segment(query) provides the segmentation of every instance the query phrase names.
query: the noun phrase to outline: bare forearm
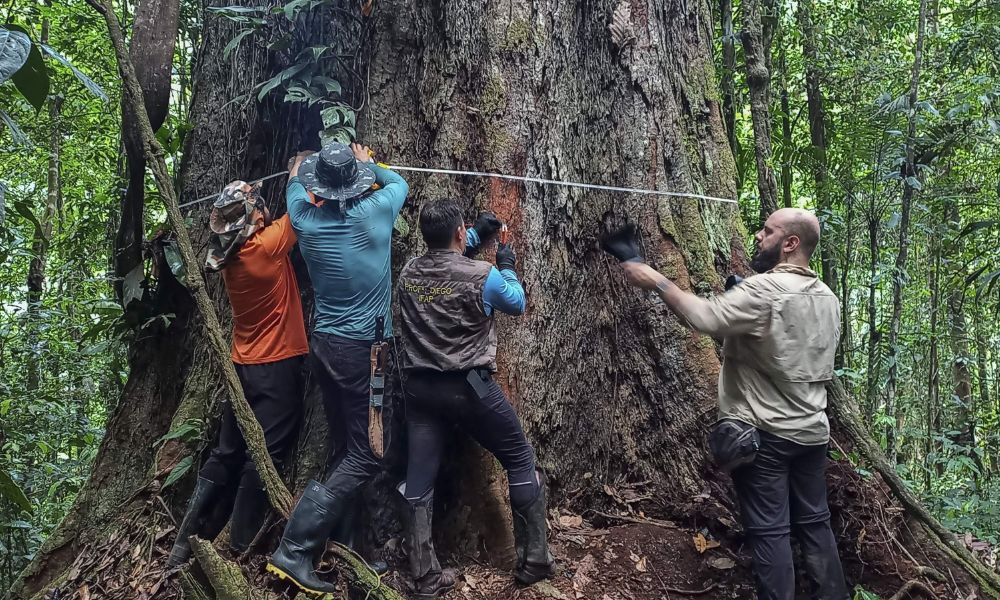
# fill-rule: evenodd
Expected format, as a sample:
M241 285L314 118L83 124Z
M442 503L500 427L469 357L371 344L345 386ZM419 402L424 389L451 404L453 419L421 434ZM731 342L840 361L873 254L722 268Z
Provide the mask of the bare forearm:
M697 296L688 292L683 291L671 281L664 276L661 281L658 282L656 290L659 296L672 311L687 322L693 325L692 316L698 314L699 305L705 301Z

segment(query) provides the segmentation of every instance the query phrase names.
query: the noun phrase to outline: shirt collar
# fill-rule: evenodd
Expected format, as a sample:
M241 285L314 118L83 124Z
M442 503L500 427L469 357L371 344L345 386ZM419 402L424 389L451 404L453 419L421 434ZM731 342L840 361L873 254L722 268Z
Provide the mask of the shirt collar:
M817 278L818 274L809 268L796 265L789 263L781 263L772 269L769 273L791 273L803 276Z

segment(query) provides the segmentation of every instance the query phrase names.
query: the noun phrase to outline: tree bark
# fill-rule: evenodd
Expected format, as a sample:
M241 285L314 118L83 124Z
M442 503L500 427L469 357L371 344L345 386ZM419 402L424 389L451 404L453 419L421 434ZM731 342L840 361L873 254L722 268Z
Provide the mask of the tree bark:
M885 426L886 450L890 461L895 462L897 457L896 433L901 425L896 410L899 351L898 345L900 324L902 312L902 289L907 277L906 270L909 241L909 230L913 198L919 185L915 154L918 97L927 12L928 0L921 0L919 9L914 57L908 96L908 121L905 154L905 164L902 170L903 188L901 203L901 216L899 226L899 243L893 275L892 302L892 311L889 327L888 346L890 358L885 398L886 415L892 422Z
M768 49L764 45L759 0L742 0L742 40L746 65L747 78L750 95L750 107L753 126L761 225L777 207L777 184L772 165L772 146L770 132L771 123L770 108L770 73L767 67L766 56Z
M719 0L719 17L722 23L722 76L720 86L722 90L722 119L726 127L726 136L729 141L729 148L732 152L734 157L739 156L739 142L736 137L736 32L733 26L733 0Z
M736 94L734 81L736 70L736 36L733 23L733 13L732 0L720 0L720 18L721 22L723 66L720 85L723 100L722 105L723 120L730 148L734 157L738 156L739 149L736 131Z

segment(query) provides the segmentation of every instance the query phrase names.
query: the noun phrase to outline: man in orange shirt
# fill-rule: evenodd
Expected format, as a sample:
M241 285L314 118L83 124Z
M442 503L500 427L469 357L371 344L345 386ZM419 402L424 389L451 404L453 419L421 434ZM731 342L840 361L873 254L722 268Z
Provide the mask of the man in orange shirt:
M247 400L262 427L269 454L279 471L294 443L302 411L302 366L308 347L298 286L289 254L297 240L287 214L274 222L259 196L259 188L237 180L226 187L214 205L210 220L211 236L206 269L222 272L233 313L232 357ZM167 565L176 566L187 561L191 553L189 539L193 534L209 540L217 536L232 513L230 545L233 552L245 553L261 526L270 505L254 462L247 456L246 445L230 404L226 402L218 442L201 470ZM228 491L238 484L234 503Z

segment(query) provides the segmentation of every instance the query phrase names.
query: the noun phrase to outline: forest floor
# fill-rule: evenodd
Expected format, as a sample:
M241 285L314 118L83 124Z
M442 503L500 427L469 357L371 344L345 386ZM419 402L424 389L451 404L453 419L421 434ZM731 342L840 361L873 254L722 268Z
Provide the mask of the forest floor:
M569 495L568 505L550 510L550 543L558 567L554 579L526 588L515 587L511 572L481 564L475 558L443 556L446 566L460 566L459 583L444 600L550 600L753 599L751 560L733 508L724 501L728 481L716 481L683 506L664 507L656 503L657 495L638 484L602 487L604 498ZM885 485L842 460L830 464L829 477L832 522L849 585L860 585L877 598L928 598L978 600L977 591L962 572L955 572L938 556L918 550L929 546L920 529L909 520L903 510L892 503ZM123 515L124 529L92 548L82 551L59 588L44 595L51 600L102 598L155 600L181 597L178 576L162 568L174 531L153 501L137 508L134 516ZM296 598L295 590L264 573L266 554L258 553L238 561L247 580L256 588L270 590L270 598ZM407 564L396 537L377 552L392 567L383 581L405 595L410 589ZM968 547L995 568L996 550L966 535ZM127 527L128 522L145 522L144 509L156 511L162 525L139 529ZM364 594L348 594L347 575L341 575L341 597L364 598ZM809 598L807 581L800 573L798 598ZM274 543L281 523L273 523L264 536ZM923 586L925 591L896 595L909 584ZM216 545L227 559L236 559L223 550L226 544L220 539ZM207 586L197 565L191 574ZM326 562L319 570L336 570L335 565Z

